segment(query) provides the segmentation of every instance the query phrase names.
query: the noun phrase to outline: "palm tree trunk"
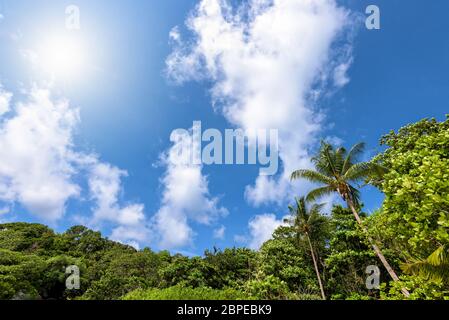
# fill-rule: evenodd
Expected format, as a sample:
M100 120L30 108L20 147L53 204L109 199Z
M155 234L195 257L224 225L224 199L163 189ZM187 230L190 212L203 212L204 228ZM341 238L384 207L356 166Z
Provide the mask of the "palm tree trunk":
M326 297L324 291L323 285L321 279L320 274L317 263L313 248L313 247L309 236L307 232L306 234L309 244L311 253L316 273L320 288L321 293L323 300L326 300Z
M388 262L385 257L382 253L378 246L377 246L373 240L369 235L367 229L363 226L362 221L356 209L355 208L353 201L348 197L346 200L348 205L352 211L358 223L361 227L363 231L366 235L370 243L376 254L381 261L387 271L391 277L395 282L400 280L393 269ZM404 287L401 290L405 297L409 297L410 295L409 291Z

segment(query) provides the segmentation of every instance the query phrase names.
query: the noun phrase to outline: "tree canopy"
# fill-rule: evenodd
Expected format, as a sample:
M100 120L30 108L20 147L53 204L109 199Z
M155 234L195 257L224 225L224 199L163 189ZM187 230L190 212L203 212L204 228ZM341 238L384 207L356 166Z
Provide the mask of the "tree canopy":
M349 150L323 143L314 160L315 170L299 169L293 173L292 178L305 178L317 184L317 188L308 195L300 195L289 208L289 217L257 251L244 248L207 249L202 256L189 257L164 251L156 252L148 248L137 250L130 246L109 240L100 233L83 226L75 226L62 233L57 233L45 225L21 222L0 224L0 299L102 299L106 300L127 299L218 299L222 300L259 299L449 299L449 118L442 122L426 119L391 132L380 140L384 150L369 162L357 162L364 145L359 143ZM385 196L383 203L371 214L365 213L361 186L364 182L374 184ZM319 196L336 191L347 204L347 208L338 204L329 206L329 212L315 202ZM79 268L80 288L71 288L66 286L68 265ZM380 268L379 287L367 287L367 269L370 265Z

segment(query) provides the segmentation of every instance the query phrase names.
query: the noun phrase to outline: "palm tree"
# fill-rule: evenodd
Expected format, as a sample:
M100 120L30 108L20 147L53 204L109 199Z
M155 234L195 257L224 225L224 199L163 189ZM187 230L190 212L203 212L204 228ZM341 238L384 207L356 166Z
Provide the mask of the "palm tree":
M309 211L306 206L306 202L304 197L296 200L296 207L289 206L289 210L291 215L290 219L286 219L285 222L288 223L294 227L299 241L301 236L305 236L309 245L312 258L321 293L323 300L326 300L326 298L320 274L314 249L312 243L311 238L322 229L325 222L325 219L321 216L320 211L323 205L314 204Z
M404 264L400 267L407 273L421 276L427 279L445 283L449 283L449 246L440 246L437 250L432 253L429 257L423 260L415 260L410 263Z
M353 146L349 152L343 147L336 148L323 141L321 147L318 153L312 160L316 170L301 169L292 173L291 178L293 180L303 178L314 183L325 185L311 191L307 197L307 201L313 201L322 196L337 192L347 204L353 213L355 218L370 242L372 247L391 277L395 282L400 280L378 247L368 233L367 229L363 226L362 221L356 208L359 204L360 193L354 186L355 183L381 176L386 170L383 166L369 162L357 162L357 158L363 151L365 146L364 143L359 143ZM406 288L402 288L403 293L407 298L410 294Z

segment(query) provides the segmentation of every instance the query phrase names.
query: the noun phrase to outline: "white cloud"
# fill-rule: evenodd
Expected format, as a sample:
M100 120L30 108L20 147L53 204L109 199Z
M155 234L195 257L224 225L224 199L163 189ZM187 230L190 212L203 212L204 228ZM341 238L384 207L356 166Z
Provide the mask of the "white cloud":
M344 142L344 140L336 136L329 136L324 139L324 140L329 143L336 146L342 146Z
M32 88L24 102L16 103L13 109L10 105L11 93L0 90L0 108L4 106L3 110L11 111L11 117L0 119L0 148L2 152L0 159L0 201L13 205L17 201L31 213L48 222L56 222L64 216L67 204L70 199L80 199L81 191L80 182L87 179L91 198L95 202L92 218L83 217L76 217L87 224L98 225L104 222L111 222L113 227L112 238L123 242L147 240L145 223L144 206L139 204L120 205L119 196L122 188L121 179L127 173L107 163L100 161L97 155L77 151L73 142L74 133L80 121L78 109L71 106L67 100L57 100L52 97L49 89Z
M350 78L348 77L347 73L352 63L352 59L350 61L340 64L335 68L334 73L334 82L335 86L340 88L343 87L350 82Z
M190 80L209 79L213 81L212 94L214 107L219 109L230 123L244 129L279 129L279 147L284 170L277 178L258 176L254 185L248 186L245 192L247 200L255 205L273 202L282 204L293 196L310 188L309 184L290 183L289 176L294 169L311 166L308 149L314 144L321 131L323 116L315 110L309 99L313 94L314 85L326 80L336 67L339 71L340 85L347 68L338 66L341 59L348 59L348 46L341 50L334 49L334 43L346 30L349 12L338 6L334 0L252 0L236 9L224 0L202 0L187 22L188 29L195 35L194 40L183 43L176 28L176 43L173 51L166 61L167 71L171 79L179 83Z
M213 233L213 237L216 239L223 240L225 236L225 232L226 230L225 226L220 226L220 227L214 230Z
M251 219L248 224L250 235L249 243L248 246L252 249L256 250L260 248L264 242L272 238L272 235L276 228L277 228L283 224L283 220L278 220L274 214L261 214L263 215L258 215Z
M109 238L112 240L117 241L121 243L129 245L139 250L140 248L140 243L146 243L149 239L149 230L144 226L131 226L133 227L125 226L120 226L113 229L111 236Z
M52 101L48 90L33 88L26 102L17 104L12 117L4 120L0 125L0 148L2 152L0 159L0 200L11 202L18 201L33 213L48 220L56 220L62 217L67 199L79 196L80 188L71 179L75 172L73 161L76 161L77 154L73 152L72 136L74 128L79 121L78 110L70 107L67 101Z
M121 178L127 175L127 172L120 169L109 164L96 161L91 166L88 182L91 196L95 203L93 210L93 217L90 223L94 225L100 224L103 222L111 222L118 226L114 228L110 237L112 239L124 243L128 243L137 241L141 242L145 242L149 240L149 230L146 225L146 218L144 212L144 206L141 204L131 204L124 206L120 205L119 197L122 190Z
M195 234L190 226L189 226L186 214L182 210L176 211L171 208L170 204L164 204L159 210L154 217L154 227L159 236L159 242L158 246L162 249L168 249L184 247L191 245Z
M12 93L8 92L3 90L2 86L0 84L0 116L10 111L10 104L12 96L13 96Z
M180 162L180 158L179 150L187 150L190 152L183 152L181 157L188 157L193 147L191 134L187 133L184 135L175 135L173 140L174 144L162 157L162 161L166 168L166 172L161 181L164 187L161 207L155 215L153 219L155 229L159 237L159 248L164 249L181 248L192 244L193 238L195 234L188 222L192 221L206 225L210 225L219 218L228 214L227 209L218 205L218 198L209 196L208 183L207 177L202 174L202 166L191 164L188 158Z
M111 164L98 163L94 163L91 168L88 182L91 196L96 202L96 207L94 210L94 220L114 220L119 219L118 214L117 201L121 186L120 181L122 176L126 175L126 172L110 165Z
M177 27L172 28L169 34L169 38L173 41L177 43L181 40L181 36L179 31L179 27L175 26Z

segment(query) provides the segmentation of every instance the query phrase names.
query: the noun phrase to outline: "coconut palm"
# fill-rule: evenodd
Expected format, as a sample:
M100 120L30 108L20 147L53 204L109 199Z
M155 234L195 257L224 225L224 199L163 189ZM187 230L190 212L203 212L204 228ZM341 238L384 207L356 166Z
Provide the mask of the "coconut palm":
M360 193L354 185L362 181L368 180L381 176L386 170L383 166L369 162L357 162L357 159L363 151L365 146L364 143L359 143L353 146L349 152L343 147L335 148L326 142L322 142L321 147L317 155L311 159L316 170L301 169L292 173L291 180L302 178L314 183L318 183L322 185L309 193L306 199L309 201L313 201L322 196L337 192L347 204L351 210L356 220L366 235L374 250L391 277L395 281L400 281L395 272L386 259L379 248L373 240L368 234L367 230L363 225L362 221L358 212ZM409 294L406 288L402 288L403 293L407 298Z
M423 260L415 260L410 263L404 264L400 267L404 270L403 271L407 273L421 276L427 279L436 281L440 282L449 283L449 246L441 246L427 258Z
M296 207L289 206L289 209L291 217L285 221L294 227L299 241L302 236L306 238L309 246L313 262L321 293L323 300L326 300L326 298L323 286L315 252L311 239L322 230L326 220L324 218L320 213L320 211L323 205L314 204L309 210L307 208L305 198L301 197L300 199L296 199Z

